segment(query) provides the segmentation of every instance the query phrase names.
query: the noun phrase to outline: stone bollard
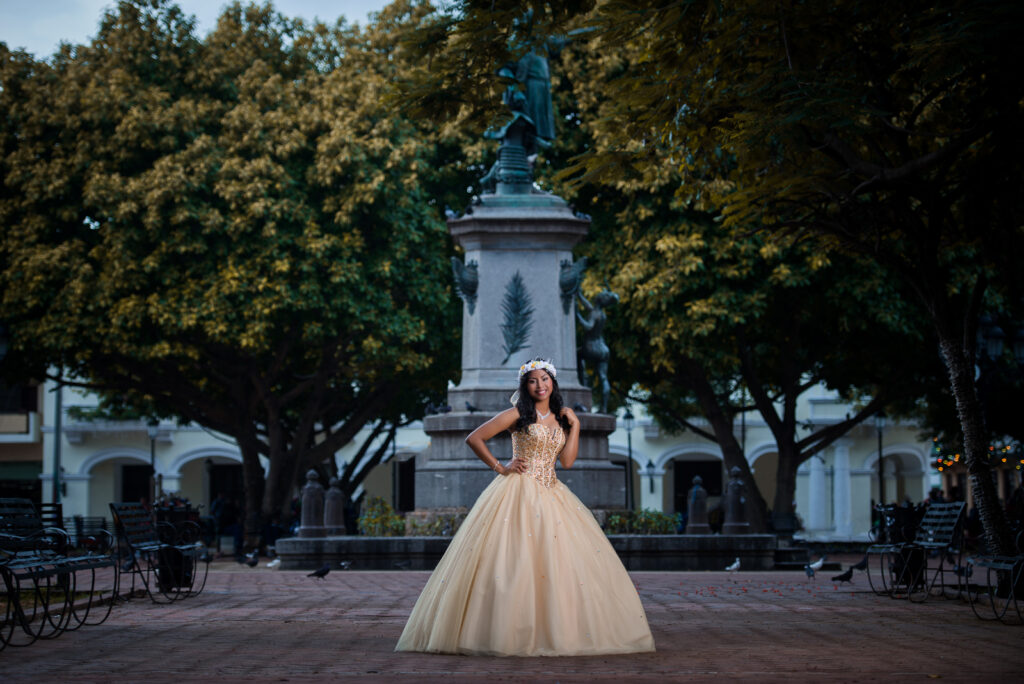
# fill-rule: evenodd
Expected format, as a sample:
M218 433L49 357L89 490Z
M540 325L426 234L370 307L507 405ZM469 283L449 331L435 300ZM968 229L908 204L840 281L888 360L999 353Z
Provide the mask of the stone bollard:
M305 538L315 538L325 536L325 530L323 526L324 516L324 490L317 480L319 476L315 470L311 469L306 473L307 483L303 488L301 503L301 523L297 536Z
M344 501L345 497L339 486L339 482L337 478L330 479L330 486L325 496L323 525L326 529L326 534L330 536L343 535L346 533L344 515Z
M690 535L701 535L710 534L711 530L708 524L707 503L707 492L702 486L702 479L699 475L693 478L693 486L687 495L688 507L688 519L685 534Z
M746 500L745 493L745 483L740 478L741 470L735 466L730 472L730 479L726 487L724 507L725 511L725 520L722 531L722 535L732 535L749 534L749 524L745 519Z

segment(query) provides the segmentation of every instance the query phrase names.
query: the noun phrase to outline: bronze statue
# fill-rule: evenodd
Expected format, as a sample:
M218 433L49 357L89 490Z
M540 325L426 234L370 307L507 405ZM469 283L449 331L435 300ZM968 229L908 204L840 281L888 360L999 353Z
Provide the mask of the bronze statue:
M617 303L619 299L617 294L606 289L599 292L592 305L582 293L578 293L578 297L588 315L587 319L577 309L577 318L584 330L584 341L581 349L579 369L581 384L585 384L585 363L590 361L597 365L595 369L598 376L602 392L601 405L601 413L606 413L610 389L607 373L610 351L603 338L603 331L607 318L604 309Z

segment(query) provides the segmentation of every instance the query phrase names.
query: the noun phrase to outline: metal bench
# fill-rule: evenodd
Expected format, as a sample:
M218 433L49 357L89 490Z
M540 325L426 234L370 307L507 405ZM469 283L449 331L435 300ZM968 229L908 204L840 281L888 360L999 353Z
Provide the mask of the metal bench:
M0 647L29 645L38 639L54 638L64 631L77 629L86 624L100 624L108 618L117 589L112 537L100 552L70 555L68 535L62 528L46 526L30 499L0 499L0 569L6 592L6 606L4 620L0 629ZM16 629L24 633L26 641L15 639ZM98 586L97 579L104 575L109 581ZM88 586L78 576L88 573ZM97 572L110 568L109 573Z
M131 575L131 587L128 597L134 594L138 580L142 592L155 602L169 602L200 593L205 585L210 557L202 540L198 524L187 521L175 525L170 523L157 523L148 509L137 503L111 503L110 508L121 549L118 572ZM199 563L203 564L201 581Z
M1007 624L1024 624L1024 556L1024 531L1019 528L1016 534L1016 555L1006 556L982 553L971 556L967 561L967 577L972 578L967 589L967 598L976 616L985 620L999 620ZM981 569L984 569L985 581L981 582ZM987 616L990 611L992 617Z
M955 597L961 596L965 586L963 563L963 502L948 503L933 503L929 505L920 521L912 531L902 530L905 539L892 539L869 546L866 553L879 556L877 579L873 575L869 564L868 575L869 583L874 591L895 598L905 597L913 601L925 601L937 586L944 595L946 587L956 587ZM947 575L956 582L947 583Z

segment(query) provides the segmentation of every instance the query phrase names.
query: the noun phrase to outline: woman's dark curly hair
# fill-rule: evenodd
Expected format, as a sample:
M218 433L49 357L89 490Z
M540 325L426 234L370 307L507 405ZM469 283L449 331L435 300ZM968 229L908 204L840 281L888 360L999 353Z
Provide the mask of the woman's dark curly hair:
M534 401L528 392L529 372L520 377L516 407L519 413L519 417L514 428L517 431L526 432L529 426L537 421L537 414ZM560 413L564 404L556 378L548 372L552 382L552 389L549 401L549 411L554 414L564 433L568 433L570 429L570 424L567 418ZM546 359L538 357L531 361L541 361Z

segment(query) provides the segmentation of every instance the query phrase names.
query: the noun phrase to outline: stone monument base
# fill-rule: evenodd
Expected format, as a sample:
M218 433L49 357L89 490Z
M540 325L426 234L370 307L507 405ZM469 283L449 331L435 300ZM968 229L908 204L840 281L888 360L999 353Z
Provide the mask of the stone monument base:
M742 571L760 571L773 569L777 543L775 535L610 535L608 539L626 568L633 571L721 571L739 557ZM323 538L288 538L278 540L276 550L281 560L281 570L315 570L327 562L336 571L342 561L350 562L350 570L433 570L451 542L451 537L388 537L336 536Z

